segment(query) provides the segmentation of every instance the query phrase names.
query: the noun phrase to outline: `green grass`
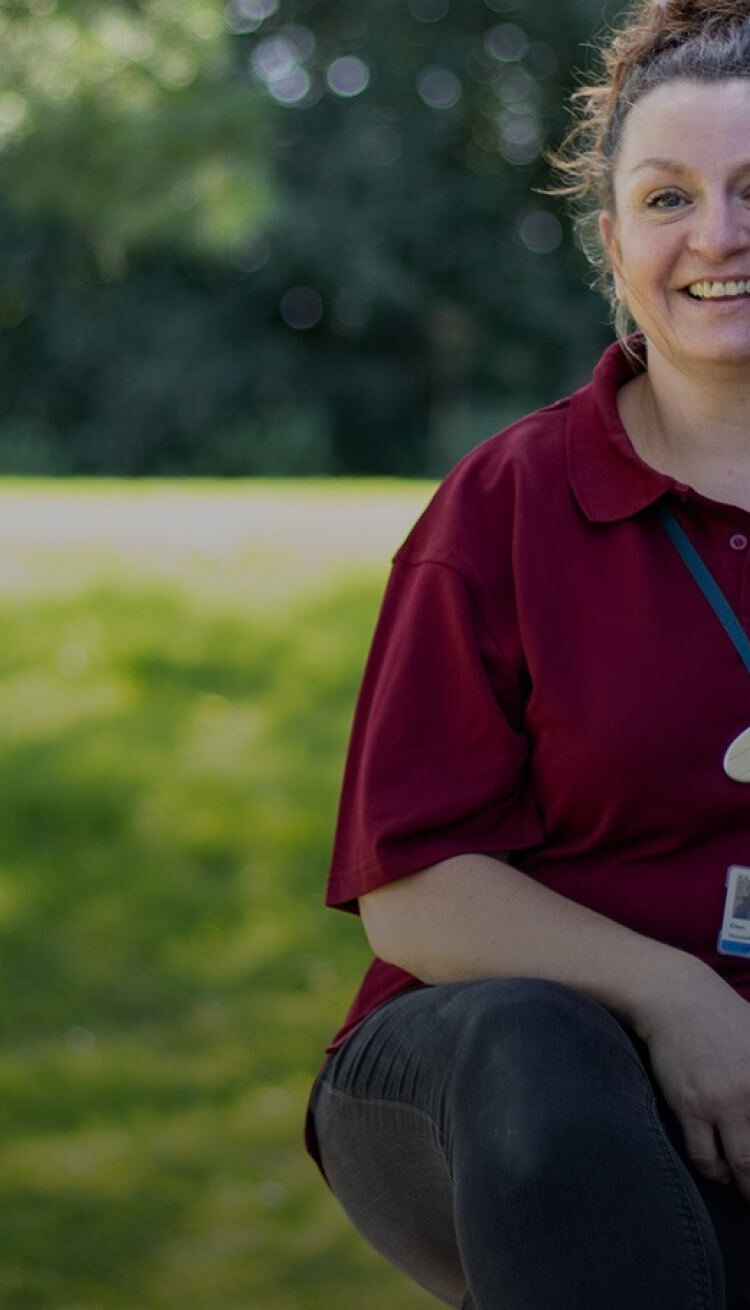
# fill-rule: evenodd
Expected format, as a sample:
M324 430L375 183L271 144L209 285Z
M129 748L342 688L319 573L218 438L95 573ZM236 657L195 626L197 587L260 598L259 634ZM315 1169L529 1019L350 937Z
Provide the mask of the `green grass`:
M322 909L322 895L348 724L389 557L428 497L427 484L277 483L46 483L0 482L0 1102L4 1131L0 1140L0 1307L4 1310L279 1310L424 1310L438 1304L387 1267L355 1234L301 1150L301 1130L307 1093L325 1045L348 1003L368 955L356 920Z

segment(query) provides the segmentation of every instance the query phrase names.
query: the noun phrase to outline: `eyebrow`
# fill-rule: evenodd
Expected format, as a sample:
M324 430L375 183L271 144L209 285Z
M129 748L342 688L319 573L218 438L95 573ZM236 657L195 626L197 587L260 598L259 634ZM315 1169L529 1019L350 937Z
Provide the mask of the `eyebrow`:
M675 161L659 157L649 157L640 161L629 170L631 174L648 167L669 169L675 171L683 173L689 171L687 167Z
M661 157L647 157L636 164L628 171L632 174L646 168L655 168L682 174L688 174L693 171L689 166L676 161ZM732 172L739 173L750 169L750 158L737 164Z

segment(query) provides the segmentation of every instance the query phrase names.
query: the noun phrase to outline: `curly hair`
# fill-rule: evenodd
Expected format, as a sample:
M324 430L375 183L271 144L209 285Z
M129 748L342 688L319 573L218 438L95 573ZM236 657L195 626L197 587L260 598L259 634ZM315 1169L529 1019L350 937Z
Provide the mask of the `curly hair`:
M633 0L617 25L605 34L598 51L602 68L600 79L575 91L571 99L574 121L559 150L548 155L559 180L549 193L568 198L573 204L576 228L584 252L598 274L598 283L612 309L617 336L624 338L631 324L627 309L617 298L609 258L598 233L598 215L602 209L614 209L614 174L625 121L634 104L647 92L678 78L711 83L736 77L750 77L750 3L746 0Z

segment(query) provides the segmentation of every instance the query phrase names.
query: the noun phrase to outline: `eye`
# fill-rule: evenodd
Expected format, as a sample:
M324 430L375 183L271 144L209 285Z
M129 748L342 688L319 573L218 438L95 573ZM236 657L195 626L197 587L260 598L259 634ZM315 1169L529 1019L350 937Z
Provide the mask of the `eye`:
M685 199L682 193L671 189L668 189L651 194L646 201L647 208L661 210L669 210L677 208L684 203Z

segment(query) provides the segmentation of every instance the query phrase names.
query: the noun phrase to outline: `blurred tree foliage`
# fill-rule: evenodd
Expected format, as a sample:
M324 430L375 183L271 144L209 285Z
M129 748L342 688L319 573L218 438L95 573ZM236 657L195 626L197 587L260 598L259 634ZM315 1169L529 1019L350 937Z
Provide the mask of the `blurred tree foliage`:
M264 169L257 137L262 115L253 111L249 86L235 75L222 9L212 0L126 0L104 4L99 0L5 0L0 6L0 139L4 187L17 211L55 213L88 244L103 274L124 274L126 252L141 246L187 242L221 254L243 235L264 200Z
M573 84L570 67L586 62L582 44L614 9L591 0L349 0L140 0L0 0L0 300L1 470L89 473L440 473L467 448L518 414L579 384L608 335L605 308L586 286L584 261L569 237L558 205L538 193L549 176L541 152L565 130L564 99Z

